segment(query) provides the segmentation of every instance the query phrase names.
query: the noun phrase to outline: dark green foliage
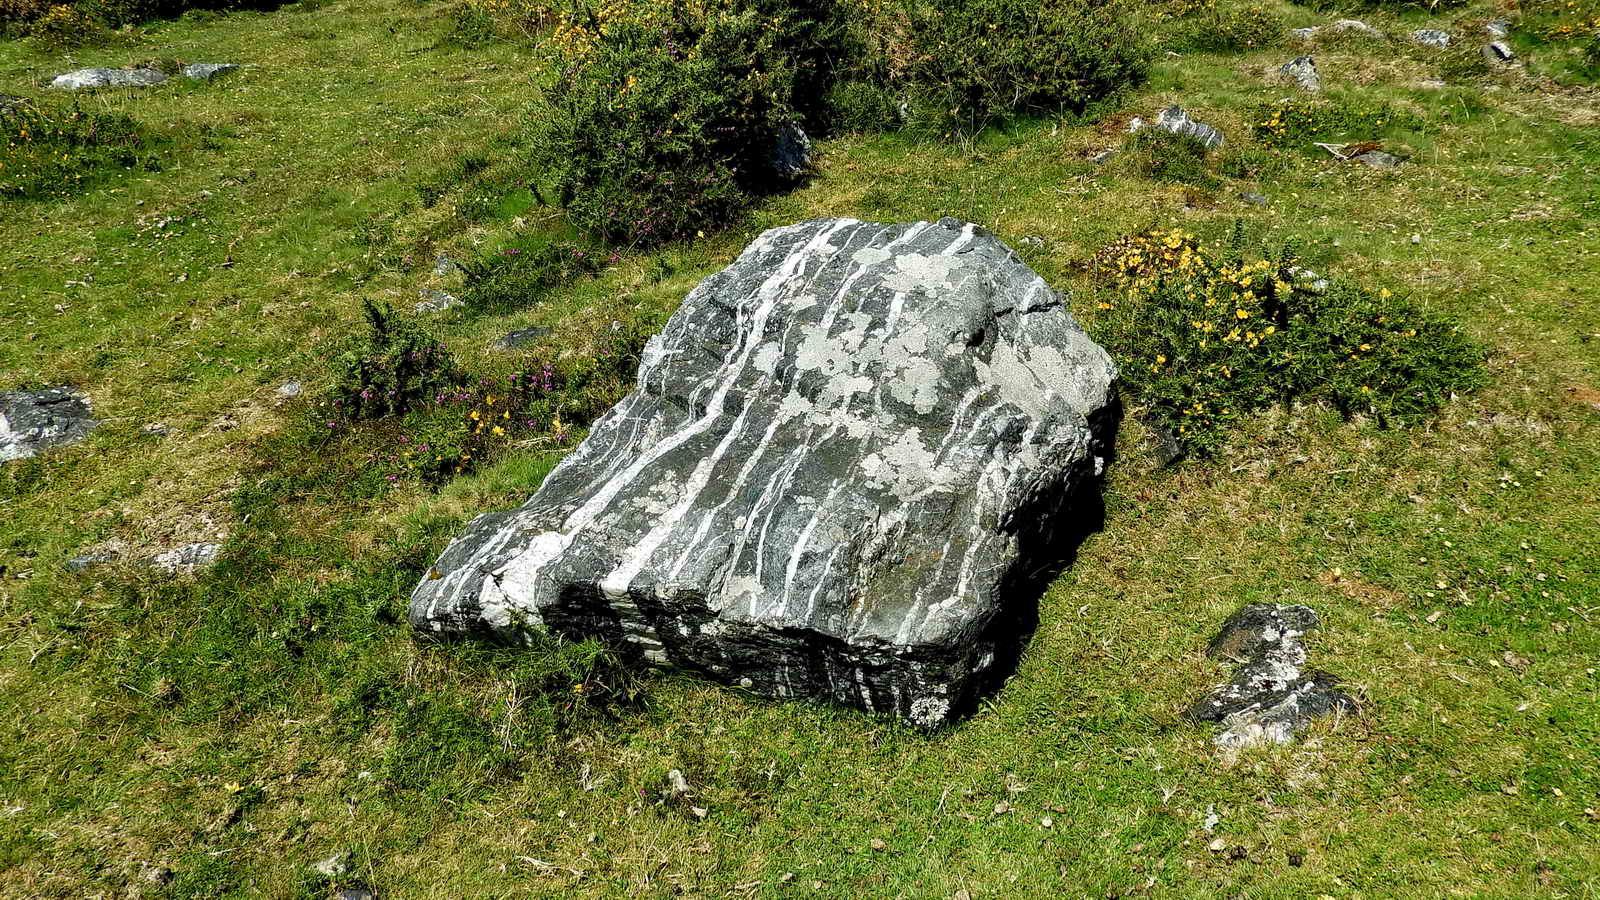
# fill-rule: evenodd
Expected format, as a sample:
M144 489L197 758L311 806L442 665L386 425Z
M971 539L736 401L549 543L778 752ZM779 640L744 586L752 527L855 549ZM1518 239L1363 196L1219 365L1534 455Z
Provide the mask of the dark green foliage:
M1139 175L1153 180L1203 186L1214 184L1217 180L1210 173L1206 165L1208 150L1204 142L1192 135L1175 133L1159 127L1145 127L1127 136L1119 156L1122 163Z
M462 298L471 309L487 312L503 312L529 306L548 290L597 273L603 268L604 258L587 248L573 243L558 241L542 241L527 247L513 247L461 264L466 278Z
M620 19L599 24L589 9L574 11L554 42L555 73L542 101L528 118L529 161L553 187L573 224L582 231L614 245L651 245L723 224L757 196L781 186L767 162L784 125L804 118L808 105L821 99L828 75L818 69L828 55L816 42L838 30L818 23L808 5L777 0L722 0L702 5L641 5Z
M171 143L155 135L126 114L106 112L87 112L75 103L67 108L28 103L0 106L0 139L6 143L0 149L0 199L41 199L67 197L114 174L129 170L157 170L162 151Z
M324 406L335 419L350 421L404 414L462 382L462 376L448 350L418 325L397 315L389 305L363 300L368 333L334 359L335 384Z
M975 134L990 125L1020 116L1081 112L1125 87L1142 82L1148 70L1148 50L1138 40L1129 22L1111 6L1093 6L1070 0L931 0L910 6L907 16L908 55L902 85L910 96L914 124L933 133Z
M1154 231L1118 240L1095 257L1100 274L1110 283L1094 324L1095 337L1112 351L1132 392L1187 450L1207 455L1222 446L1238 419L1274 404L1295 401L1327 402L1346 416L1369 415L1381 425L1412 425L1436 411L1455 393L1473 390L1484 384L1484 350L1456 326L1385 290L1374 292L1343 281L1323 287L1310 286L1296 269L1293 247L1250 261L1236 250L1221 260L1213 259L1189 235L1176 231Z
M825 105L825 131L830 134L867 133L888 130L899 125L902 119L899 103L890 91L880 85L865 81L847 81L834 85L828 93Z

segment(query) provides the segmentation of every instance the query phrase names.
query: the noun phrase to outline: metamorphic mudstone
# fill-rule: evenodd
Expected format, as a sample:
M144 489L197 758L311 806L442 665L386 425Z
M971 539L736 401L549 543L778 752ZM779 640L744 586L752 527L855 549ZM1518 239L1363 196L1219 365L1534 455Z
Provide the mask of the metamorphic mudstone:
M772 696L832 700L934 726L969 711L1025 636L1034 601L1024 584L1070 552L1070 538L1098 506L1098 483L1115 427L1115 366L1074 321L1060 296L990 232L958 221L891 225L832 218L762 233L728 268L704 280L645 349L635 390L602 419L521 508L479 516L449 547L412 594L410 620L424 635L517 638L539 628L570 637L598 637L653 662L686 668Z

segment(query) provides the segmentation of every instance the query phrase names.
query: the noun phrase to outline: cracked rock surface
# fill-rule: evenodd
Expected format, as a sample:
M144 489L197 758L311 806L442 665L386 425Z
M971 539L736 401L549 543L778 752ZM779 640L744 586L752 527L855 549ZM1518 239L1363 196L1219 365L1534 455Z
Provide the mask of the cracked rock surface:
M66 386L36 390L0 392L0 462L28 458L49 447L73 443L88 435L98 424L92 417L88 397Z
M1187 715L1196 720L1222 723L1224 727L1213 739L1219 747L1238 748L1268 744L1287 744L1312 718L1338 710L1355 711L1356 702L1337 688L1337 680L1324 672L1307 669L1303 636L1320 624L1315 611L1303 605L1249 604L1229 619L1207 647L1208 656L1241 662L1231 681L1219 685L1192 706Z
M424 635L521 637L536 629L602 639L653 662L688 668L769 696L825 699L937 726L971 709L1025 635L1033 613L1032 578L1070 552L1070 539L1098 514L1098 482L1115 429L1115 365L1072 319L1063 298L987 230L952 220L892 225L828 218L770 230L755 240L732 265L699 284L644 353L636 390L607 414L521 508L481 515L449 546L412 595L410 620Z

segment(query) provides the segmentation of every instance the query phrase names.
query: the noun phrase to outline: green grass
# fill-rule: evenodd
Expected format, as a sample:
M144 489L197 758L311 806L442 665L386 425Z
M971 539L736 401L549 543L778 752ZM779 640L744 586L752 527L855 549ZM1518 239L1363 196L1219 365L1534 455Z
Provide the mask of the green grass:
M612 320L659 322L698 279L726 263L758 229L823 214L899 220L955 215L992 227L1091 318L1096 310L1080 263L1112 237L1156 224L1223 239L1239 216L1261 238L1304 237L1306 262L1458 317L1491 351L1491 385L1414 430L1384 430L1313 406L1257 416L1220 458L1160 470L1137 416L1127 417L1107 492L1106 523L1041 600L1041 623L1016 676L967 723L932 736L849 710L762 700L675 674L618 672L598 647L441 648L415 642L402 618L408 590L467 517L522 500L559 456L535 445L438 489L373 477L361 441L326 443L305 428L309 399L281 403L272 388L291 378L326 387L326 350L359 328L362 297L412 304L441 251L464 260L557 233L549 210L524 193L513 145L535 58L517 43L431 51L452 19L445 8L381 0L180 19L67 58L0 44L0 90L58 104L38 79L71 67L161 56L248 64L212 84L93 95L86 104L127 115L170 139L159 172L127 171L66 199L0 205L0 388L69 382L85 387L106 423L82 444L0 469L0 881L7 896L324 897L332 888L309 864L344 851L354 881L390 897L525 896L883 897L1590 896L1600 889L1600 539L1600 325L1594 97L1511 74L1439 90L1416 86L1440 65L1422 49L1341 43L1316 52L1329 95L1354 106L1391 104L1419 121L1380 137L1411 160L1393 173L1343 166L1316 152L1282 154L1265 181L1235 178L1213 157L1214 189L1157 183L1088 156L1121 143L1121 123L1175 101L1249 149L1247 111L1283 94L1256 75L1294 51L1163 57L1147 86L1102 122L1027 122L956 147L879 134L826 141L819 176L719 236L621 260L520 310L436 314L430 323L474 372L509 365L489 342L514 327L553 328L532 354L589 354ZM1299 745L1228 760L1178 714L1221 673L1200 651L1222 618L1247 601L1308 602L1324 615L1311 662L1341 676L1365 704L1361 716L1318 724ZM158 578L125 564L69 575L64 560L107 544L128 559L220 533L229 535L224 563L195 580ZM694 786L689 804L661 799L671 768ZM172 869L169 885L142 881L150 866ZM1284 5L1293 26L1319 17Z

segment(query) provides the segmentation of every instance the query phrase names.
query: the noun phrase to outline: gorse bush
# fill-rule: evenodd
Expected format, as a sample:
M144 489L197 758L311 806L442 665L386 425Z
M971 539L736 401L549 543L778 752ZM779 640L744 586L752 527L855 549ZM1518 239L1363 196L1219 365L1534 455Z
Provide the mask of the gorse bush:
M152 19L175 17L191 10L271 9L281 5L282 0L0 0L0 32L16 35L32 35L48 44L71 46L92 38L103 27L118 27Z
M368 332L333 359L335 383L324 405L335 419L327 424L385 417L407 413L462 383L465 378L444 346L416 324L398 316L390 306L365 300L363 306Z
M552 187L575 227L614 245L651 245L722 223L783 181L770 162L786 126L804 118L806 105L820 101L827 78L816 69L829 54L818 42L839 32L806 4L781 0L684 0L668 3L640 2L591 7L582 3L561 17L547 45L554 57L544 99L531 113L526 135L530 162Z
M1440 408L1453 394L1477 388L1484 382L1484 351L1454 324L1429 314L1384 289L1375 293L1350 283L1308 284L1307 274L1296 266L1292 247L1249 260L1236 248L1220 260L1202 248L1190 234L1174 230L1149 232L1120 239L1096 254L1095 268L1106 289L1095 319L1094 332L1119 361L1127 384L1156 420L1167 426L1185 449L1203 454L1217 451L1238 419L1274 404L1297 400L1327 402L1347 416L1365 413L1382 425L1415 423Z
M0 106L0 163L0 199L40 199L66 197L111 174L133 169L158 170L161 150L168 144L125 114L104 112L86 112L76 104L65 109L20 102Z
M1073 0L927 0L904 6L903 23L874 25L904 39L888 42L889 70L910 102L914 126L940 134L975 134L987 126L1021 116L1083 111L1126 86L1142 81L1148 72L1148 50L1114 7L1088 4Z

